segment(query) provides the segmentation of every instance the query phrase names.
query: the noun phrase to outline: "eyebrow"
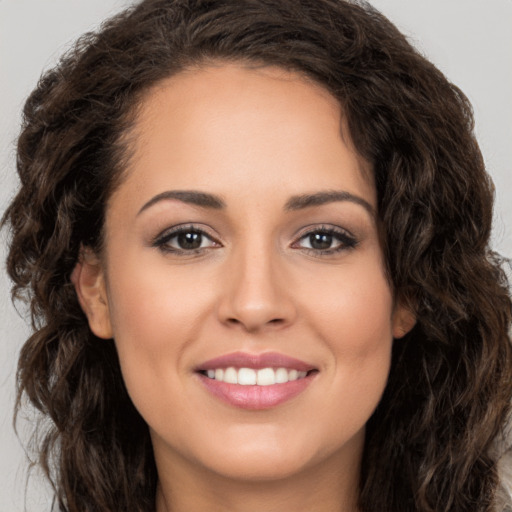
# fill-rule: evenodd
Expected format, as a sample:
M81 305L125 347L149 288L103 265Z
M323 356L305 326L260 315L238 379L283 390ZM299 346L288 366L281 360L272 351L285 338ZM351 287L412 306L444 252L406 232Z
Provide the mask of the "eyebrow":
M334 202L348 201L360 205L369 212L372 217L376 217L376 213L372 205L362 198L347 191L323 191L315 193L293 196L285 203L284 211L295 211ZM158 194L152 198L142 206L137 215L159 202L165 200L176 200L204 208L215 209L224 209L226 206L225 202L218 196L213 194L191 190L170 190Z
M172 191L165 191L155 196L145 203L139 211L137 215L157 203L163 200L176 200L205 208L216 209L222 209L226 206L223 200L218 196L212 194L196 191L179 191L176 190Z
M347 201L354 203L361 206L369 212L372 217L376 218L376 212L372 205L364 199L347 191L321 191L321 192L310 194L305 194L291 197L285 204L285 211L294 211L316 206L318 206L334 202Z

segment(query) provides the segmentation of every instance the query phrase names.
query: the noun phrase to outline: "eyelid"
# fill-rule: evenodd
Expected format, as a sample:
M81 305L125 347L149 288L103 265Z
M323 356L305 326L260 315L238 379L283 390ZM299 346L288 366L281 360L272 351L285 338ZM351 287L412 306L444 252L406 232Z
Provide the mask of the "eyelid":
M321 225L312 225L301 229L296 235L291 245L292 248L297 248L316 255L322 255L335 254L347 250L353 249L359 244L359 240L348 229L333 225L319 224ZM315 233L322 233L332 235L338 238L341 242L339 247L328 249L318 249L303 247L299 247L298 242Z
M159 234L152 239L151 246L159 249L163 252L180 255L192 255L204 252L214 248L223 247L223 243L219 240L220 237L212 235L210 228L202 224L188 223L184 223L169 227L159 232ZM350 231L340 226L325 224L316 224L304 227L293 237L293 241L290 246L295 249L299 249L303 251L308 252L316 256L333 254L352 249L358 245L359 241ZM211 245L192 249L184 249L177 247L172 247L169 242L175 237L182 233L187 233L189 232L195 232L211 241ZM324 249L300 246L301 241L315 233L327 234L336 238L338 243L336 247Z
M330 233L342 235L346 236L355 240L357 238L351 231L346 228L333 224L320 223L318 224L311 224L303 227L298 230L293 237L296 241L310 234L318 232Z
M166 252L178 254L194 254L211 248L222 247L222 244L217 237L211 234L210 229L204 225L192 223L183 223L165 229L152 239L151 246ZM189 232L196 232L209 239L214 245L207 247L202 247L195 249L185 250L187 249L172 248L168 245L167 245L170 240L181 233L186 233Z

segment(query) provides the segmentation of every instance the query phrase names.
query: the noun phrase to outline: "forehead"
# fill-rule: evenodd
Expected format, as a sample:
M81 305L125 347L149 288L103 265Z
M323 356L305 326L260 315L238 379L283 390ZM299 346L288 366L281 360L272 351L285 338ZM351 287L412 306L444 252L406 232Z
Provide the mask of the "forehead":
M250 67L233 64L221 64L187 70L161 82L148 91L139 106L131 138L132 154L127 171L127 180L138 184L135 188L140 192L151 184L151 180L168 181L173 188L204 188L214 191L227 181L259 191L261 182L286 189L289 194L299 194L308 188L318 188L327 177L332 178L323 188L341 187L349 179L358 187L364 187L374 196L373 176L370 166L355 150L346 127L340 103L323 87L299 74L274 67Z

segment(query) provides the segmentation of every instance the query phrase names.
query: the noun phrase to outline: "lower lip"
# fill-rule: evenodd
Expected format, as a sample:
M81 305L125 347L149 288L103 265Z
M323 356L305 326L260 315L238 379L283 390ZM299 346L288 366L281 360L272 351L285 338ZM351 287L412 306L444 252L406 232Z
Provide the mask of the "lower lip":
M202 374L199 375L201 381L208 391L218 398L232 406L244 409L259 410L273 408L290 400L305 390L311 383L316 372L303 378L285 383L270 385L266 386L230 384L210 378Z

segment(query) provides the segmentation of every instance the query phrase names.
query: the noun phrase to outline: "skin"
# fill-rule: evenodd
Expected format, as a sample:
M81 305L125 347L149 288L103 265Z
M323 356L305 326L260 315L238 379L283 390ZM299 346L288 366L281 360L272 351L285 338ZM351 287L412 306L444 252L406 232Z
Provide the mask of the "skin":
M403 336L415 324L412 314L395 302L385 271L375 211L377 200L370 166L353 150L338 102L324 89L297 74L270 67L258 69L222 64L180 73L153 88L142 103L133 134L135 150L125 179L108 202L105 227L106 243L102 256L86 250L72 277L92 330L102 338L114 337L128 393L150 428L160 481L157 499L157 512L198 510L243 512L356 510L358 479L366 423L380 399L388 377L393 339ZM305 361L319 370L305 391L278 407L253 412L221 402L202 386L195 369L203 361L236 351L258 354L272 350ZM180 249L176 236L167 238L163 246L156 243L177 224L203 231L202 247L195 251ZM195 205L176 199L153 199L166 191L192 191L218 195L225 205L221 208ZM353 195L299 208L285 208L291 197L328 191ZM311 246L310 231L339 230L325 251Z

